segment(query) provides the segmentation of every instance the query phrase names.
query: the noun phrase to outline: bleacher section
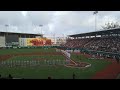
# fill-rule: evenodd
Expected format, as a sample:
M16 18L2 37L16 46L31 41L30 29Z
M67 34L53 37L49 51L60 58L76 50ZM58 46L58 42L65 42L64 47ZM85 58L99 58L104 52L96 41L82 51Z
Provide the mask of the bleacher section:
M101 51L108 52L119 53L120 51L120 29L114 29L110 30L106 30L94 32L79 34L73 35L69 35L70 39L69 37L66 43L66 44L60 46L67 48L80 48L84 49L82 48L89 50Z
M63 47L72 48L85 48L91 50L103 51L110 52L119 52L120 50L120 37L101 37L97 38L93 38L89 39L91 38L85 39L75 39L69 40L66 44L62 45Z

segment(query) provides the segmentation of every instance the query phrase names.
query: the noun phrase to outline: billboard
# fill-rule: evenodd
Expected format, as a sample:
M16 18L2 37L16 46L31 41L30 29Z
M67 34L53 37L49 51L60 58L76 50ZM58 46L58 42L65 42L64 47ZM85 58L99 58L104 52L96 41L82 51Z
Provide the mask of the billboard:
M19 46L46 46L51 45L52 41L51 43L51 39L43 38L19 38Z
M40 46L51 45L51 40L46 38L27 38L27 46Z

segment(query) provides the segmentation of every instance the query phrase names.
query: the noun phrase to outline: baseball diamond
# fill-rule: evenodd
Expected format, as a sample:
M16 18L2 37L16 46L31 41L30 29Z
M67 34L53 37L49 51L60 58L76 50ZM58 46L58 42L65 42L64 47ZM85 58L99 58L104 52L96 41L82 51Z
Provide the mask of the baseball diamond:
M120 79L120 25L118 19L120 15L115 15L120 13L120 12L114 13L112 10L112 15L107 15L111 13L104 11L88 11L63 11L35 11L36 12L30 11L0 11L0 79L15 79ZM106 22L108 18L110 21ZM102 15L98 17L97 15Z

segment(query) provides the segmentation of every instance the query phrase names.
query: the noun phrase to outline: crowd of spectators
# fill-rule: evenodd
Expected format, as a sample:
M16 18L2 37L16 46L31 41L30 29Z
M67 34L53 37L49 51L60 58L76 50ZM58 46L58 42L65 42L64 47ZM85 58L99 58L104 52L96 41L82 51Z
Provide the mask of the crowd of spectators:
M88 38L78 39L74 39L68 40L66 44L62 45L62 46L70 48L85 48L91 50L103 51L110 52L120 52L120 37L111 36L111 37L106 36L108 37L102 37Z
M90 40L88 39L71 39L73 40L69 40L65 43L67 44L62 45L62 46L70 48L80 48L84 46L84 44L88 42Z

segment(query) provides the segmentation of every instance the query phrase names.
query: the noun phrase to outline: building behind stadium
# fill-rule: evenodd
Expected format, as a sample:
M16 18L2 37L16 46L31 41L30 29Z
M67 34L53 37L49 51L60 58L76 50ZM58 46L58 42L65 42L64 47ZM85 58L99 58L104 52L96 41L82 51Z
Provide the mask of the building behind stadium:
M0 32L0 47L11 47L15 46L13 47L17 46L18 48L18 46L22 47L31 46L47 46L52 45L52 43L51 39L49 39L45 37L43 37L43 34L35 34L25 33L21 33L7 32Z

